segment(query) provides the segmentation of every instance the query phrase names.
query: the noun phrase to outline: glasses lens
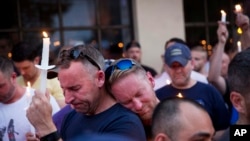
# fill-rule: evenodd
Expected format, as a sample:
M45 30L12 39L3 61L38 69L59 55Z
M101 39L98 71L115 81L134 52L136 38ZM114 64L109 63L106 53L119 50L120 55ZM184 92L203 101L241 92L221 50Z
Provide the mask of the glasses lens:
M133 64L131 60L122 60L116 64L116 67L121 70L126 70L131 68Z
M105 76L108 81L114 71L117 69L123 71L127 70L133 68L131 67L135 64L132 60L126 59L128 60L122 60L118 62L117 63L110 66L105 70Z

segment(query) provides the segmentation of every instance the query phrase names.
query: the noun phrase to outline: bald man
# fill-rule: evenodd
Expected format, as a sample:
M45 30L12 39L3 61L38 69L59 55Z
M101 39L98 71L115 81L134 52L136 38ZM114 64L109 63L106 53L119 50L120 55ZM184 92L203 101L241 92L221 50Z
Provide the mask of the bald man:
M153 115L152 131L153 133L154 141L191 141L198 140L207 141L211 141L214 135L215 131L211 120L207 112L201 105L194 101L189 99L174 97L176 98L168 98L160 102L155 109Z

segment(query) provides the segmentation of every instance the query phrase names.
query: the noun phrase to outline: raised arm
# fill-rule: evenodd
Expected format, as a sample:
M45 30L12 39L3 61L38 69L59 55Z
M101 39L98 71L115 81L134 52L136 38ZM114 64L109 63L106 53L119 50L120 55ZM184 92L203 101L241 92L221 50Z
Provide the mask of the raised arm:
M221 94L225 94L226 90L226 82L224 78L223 78L221 74L222 62L222 58L224 51L225 46L228 36L228 31L225 23L219 22L218 25L217 34L218 38L218 42L216 45L213 50L212 56L210 58L210 64L208 78L209 83L210 83L216 87L220 92Z

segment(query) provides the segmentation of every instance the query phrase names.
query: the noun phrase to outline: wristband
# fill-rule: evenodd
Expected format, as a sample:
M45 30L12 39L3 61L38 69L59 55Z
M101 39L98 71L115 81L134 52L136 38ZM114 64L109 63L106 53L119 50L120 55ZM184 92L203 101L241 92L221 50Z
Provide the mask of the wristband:
M53 132L45 136L40 138L40 141L58 141L60 138L59 134L58 134L56 130L55 132Z

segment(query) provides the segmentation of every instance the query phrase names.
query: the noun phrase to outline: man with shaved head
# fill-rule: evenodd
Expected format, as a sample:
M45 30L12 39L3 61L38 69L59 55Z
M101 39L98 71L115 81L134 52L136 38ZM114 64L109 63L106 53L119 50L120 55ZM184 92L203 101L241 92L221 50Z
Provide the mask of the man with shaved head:
M176 98L168 98L160 102L155 109L153 115L152 122L153 120L152 126L152 130L154 138L154 141L197 141L195 140L204 141L211 141L214 135L215 131L211 120L207 112L201 105L194 101L189 99L174 97Z

